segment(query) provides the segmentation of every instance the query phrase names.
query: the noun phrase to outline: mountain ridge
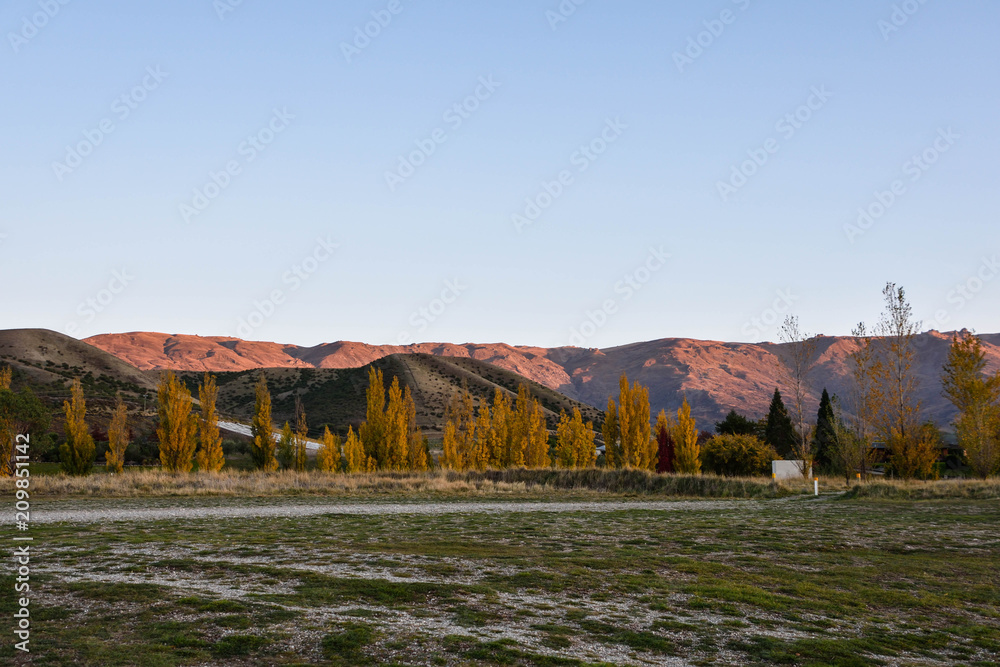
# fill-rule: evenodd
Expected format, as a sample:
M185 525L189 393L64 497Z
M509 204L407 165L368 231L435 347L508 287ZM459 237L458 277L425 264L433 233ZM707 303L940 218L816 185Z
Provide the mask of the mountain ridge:
M83 340L142 370L239 371L260 368L296 368L341 369L361 367L393 354L413 354L474 359L511 371L580 402L603 409L609 395L617 393L618 378L622 372L649 387L653 415L661 409L674 410L686 395L701 428L709 429L732 408L755 418L764 415L775 387L780 388L789 404L787 377L782 365L784 345L773 343L741 343L680 338L667 338L606 348L512 346L504 343L422 343L403 346L340 341L312 346L247 341L231 337L208 337L150 332L95 335ZM947 427L955 413L940 391L940 373L953 332L928 331L917 336L918 357L914 370L921 383L919 395L926 417ZM842 336L817 336L806 407L811 418L823 388L846 397L850 384L848 360L855 339ZM983 338L990 370L1000 369L1000 334L984 334Z

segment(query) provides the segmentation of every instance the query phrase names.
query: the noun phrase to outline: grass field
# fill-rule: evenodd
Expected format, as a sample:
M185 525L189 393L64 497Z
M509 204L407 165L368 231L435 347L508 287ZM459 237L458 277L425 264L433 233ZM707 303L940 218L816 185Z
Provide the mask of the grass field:
M700 664L875 665L879 664L992 665L1000 658L1000 504L996 499L903 500L795 496L775 499L691 503L682 511L448 513L446 499L441 514L329 515L290 518L192 519L132 523L34 524L32 664L41 665L530 665L546 667L591 664ZM129 504L129 499L36 500L32 512ZM156 502L196 508L207 502L266 502L235 498L167 498ZM11 614L9 594L0 613ZM14 655L5 642L0 659Z

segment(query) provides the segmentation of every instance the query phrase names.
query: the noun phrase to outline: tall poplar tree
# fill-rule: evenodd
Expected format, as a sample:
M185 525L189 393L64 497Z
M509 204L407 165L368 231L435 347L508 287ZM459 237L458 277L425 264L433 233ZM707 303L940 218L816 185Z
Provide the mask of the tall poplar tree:
M677 414L677 418L674 429L675 453L675 467L678 473L687 474L697 474L701 471L700 448L698 441L698 433L695 420L692 416L690 406L685 396Z
M408 444L407 448L409 460L408 464L411 471L427 471L430 465L427 442L423 435L422 431L417 425L415 403L409 387L406 386L403 397L404 411L406 415Z
M353 431L353 427L349 427L348 434L343 446L344 467L345 473L358 473L365 472L374 467L374 461L369 459L365 453L363 444Z
M397 377L393 377L388 394L388 400L383 417L383 429L385 441L385 460L381 463L380 468L396 471L401 471L409 469L409 442L410 438L407 409L403 399L403 394Z
M1000 471L1000 371L990 375L985 372L987 362L981 339L972 333L961 337L954 335L943 371L943 392L959 412L955 423L959 444L965 452L967 461L974 474L984 479Z
M158 406L158 421L157 432L161 465L165 470L175 473L186 473L192 471L197 443L197 417L192 413L193 399L189 390L172 371L167 371L162 377L157 390Z
M307 460L307 452L308 428L305 410L300 397L296 395L295 406L295 412L296 418L294 446L293 466L296 471L302 472L306 470Z
M317 453L317 466L322 472L332 473L340 471L342 455L340 438L331 432L327 425L321 438L321 446Z
M123 472L125 452L129 444L129 431L127 421L127 407L119 394L108 429L109 448L106 457L106 463L107 469L115 474L119 474Z
M200 413L198 418L199 448L196 457L199 472L219 473L225 463L225 458L222 446L222 438L218 423L218 416L216 407L218 391L215 376L206 372L199 388Z
M77 379L72 382L70 400L64 402L66 440L60 447L60 455L63 471L71 475L84 475L89 474L92 468L95 456L95 445L86 421L86 403L81 381Z
M255 405L251 428L253 440L251 444L251 457L254 465L259 471L272 472L278 469L278 462L275 456L275 441L271 407L271 398L268 388L265 374L261 372L258 381L255 386Z
M386 393L382 371L372 366L369 370L369 383L366 392L366 419L359 429L359 435L364 447L366 456L374 460L378 468L385 468L388 460L385 405Z

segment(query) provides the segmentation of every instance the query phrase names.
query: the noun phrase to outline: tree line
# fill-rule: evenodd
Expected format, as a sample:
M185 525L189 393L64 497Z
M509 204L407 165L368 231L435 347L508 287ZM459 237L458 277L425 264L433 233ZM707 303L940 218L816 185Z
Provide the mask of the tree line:
M456 393L447 404L440 460L433 459L428 440L417 425L413 394L394 377L387 389L381 369L370 368L365 420L342 439L326 426L317 446L316 466L324 472L423 471L436 466L457 471L493 468L589 468L597 466L695 474L703 470L720 474L750 475L766 473L771 459L790 458L803 462L803 475L814 467L848 476L869 474L883 452L886 469L902 479L935 477L942 437L936 425L924 419L917 395L920 379L915 372L918 327L903 288L889 282L883 291L884 311L875 326L857 325L848 359L850 385L846 397L831 396L824 387L814 421L804 414L817 340L801 332L797 318L788 317L781 328L782 364L790 397L790 409L776 387L766 417L756 422L733 411L715 426L715 435L699 432L686 395L676 412L660 411L652 421L648 388L621 375L617 396L609 396L602 424L596 427L577 408L561 413L555 429L550 433L542 406L523 382L514 397L497 387L491 401L476 402L466 388ZM985 478L1000 472L1000 373L989 374L981 338L965 331L954 335L942 373L943 392L959 412L954 424L959 445L973 474ZM197 387L198 407L189 388L172 371L163 372L158 384L156 432L160 465L169 472L218 472L226 464L217 409L218 388L215 377L207 372ZM306 470L308 429L303 403L296 399L294 419L276 432L266 375L262 372L255 385L249 454L257 471ZM10 366L0 369L0 474L11 475L15 434L48 428L49 414L30 390L12 391ZM82 382L74 380L64 405L65 436L58 453L64 472L80 475L92 471L96 448L89 426ZM131 436L127 406L119 394L107 431L107 470L121 473Z

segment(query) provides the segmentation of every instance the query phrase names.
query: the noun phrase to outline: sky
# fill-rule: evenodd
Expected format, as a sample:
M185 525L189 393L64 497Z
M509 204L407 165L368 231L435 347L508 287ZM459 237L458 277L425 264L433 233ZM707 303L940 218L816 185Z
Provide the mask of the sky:
M841 335L878 318L885 283L902 284L924 329L1000 332L1000 226L997 219L1000 142L1000 4L987 0L698 1L510 0L506 2L183 0L155 3L96 0L11 0L0 7L0 157L0 328L43 327L81 338L99 333L139 331L228 336L310 345L344 339L379 344L427 341L601 347L672 337L754 342L777 339L780 320L794 314L807 334Z

